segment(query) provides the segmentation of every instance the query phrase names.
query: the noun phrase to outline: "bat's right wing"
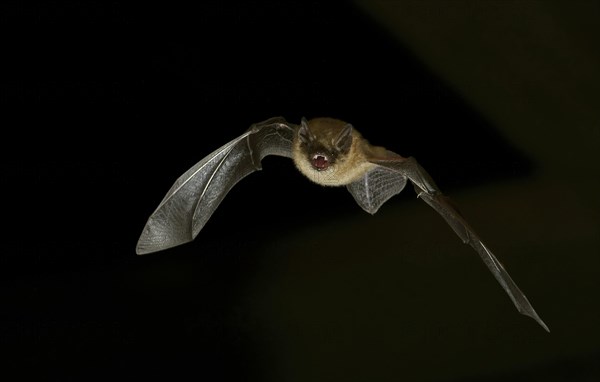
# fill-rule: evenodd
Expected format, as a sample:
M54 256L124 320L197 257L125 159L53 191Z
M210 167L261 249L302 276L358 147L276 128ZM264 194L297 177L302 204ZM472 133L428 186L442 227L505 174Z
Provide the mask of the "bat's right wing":
M261 169L261 159L268 155L291 157L291 146L296 126L287 122L282 117L276 117L254 125L242 135L221 147L203 159L181 176L176 181L159 205L149 218L137 243L136 252L140 255L162 250L192 241L204 226L225 196L236 183L250 173Z

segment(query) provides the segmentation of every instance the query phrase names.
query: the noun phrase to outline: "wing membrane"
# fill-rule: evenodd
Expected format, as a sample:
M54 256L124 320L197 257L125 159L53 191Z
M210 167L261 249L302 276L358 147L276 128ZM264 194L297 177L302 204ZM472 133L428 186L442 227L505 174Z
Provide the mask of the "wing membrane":
M136 248L137 254L145 254L162 250L191 241L196 237L221 202L234 185L243 178L253 172L261 169L260 161L267 155L291 156L291 145L294 127L281 118L274 118L258 124L254 125L245 133L211 153L179 177L148 220L142 232Z
M389 199L403 190L406 184L407 178L387 168L378 166L371 170L362 178L348 185L347 188L354 198L358 205L370 214L375 214L382 205Z

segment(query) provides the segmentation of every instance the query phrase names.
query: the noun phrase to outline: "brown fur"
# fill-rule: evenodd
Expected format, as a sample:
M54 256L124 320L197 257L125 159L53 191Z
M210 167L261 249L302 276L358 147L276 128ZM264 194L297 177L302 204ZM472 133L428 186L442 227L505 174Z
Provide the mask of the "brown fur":
M292 147L292 157L298 170L312 181L318 184L326 186L342 186L354 182L362 177L375 166L367 160L368 156L381 152L386 152L383 148L371 146L362 136L359 132L354 129L352 131L352 144L347 155L338 157L336 161L328 169L321 171L314 169L309 160L306 152L301 148L300 141L297 135L295 136ZM320 144L329 149L333 147L335 140L347 124L346 122L336 119L330 118L316 118L308 121L309 129Z

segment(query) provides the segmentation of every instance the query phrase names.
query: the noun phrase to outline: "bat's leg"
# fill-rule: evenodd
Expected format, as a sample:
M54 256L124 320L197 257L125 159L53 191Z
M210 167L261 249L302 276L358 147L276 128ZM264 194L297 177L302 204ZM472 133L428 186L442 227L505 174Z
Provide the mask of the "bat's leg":
M419 198L423 200L440 214L464 242L474 248L481 257L484 262L507 293L513 302L519 312L532 318L542 326L545 330L549 331L548 327L541 319L535 311L524 294L511 278L501 263L483 243L448 197L444 196L431 177L418 163L414 158L410 157L401 160L399 167L404 175L408 177L412 182Z

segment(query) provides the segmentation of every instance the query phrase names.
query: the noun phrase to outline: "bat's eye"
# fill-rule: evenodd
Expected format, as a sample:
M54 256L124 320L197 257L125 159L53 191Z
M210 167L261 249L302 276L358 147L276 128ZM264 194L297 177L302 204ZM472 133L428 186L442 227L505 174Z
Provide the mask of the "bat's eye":
M327 157L323 155L319 154L315 154L312 158L311 162L313 167L318 171L322 171L328 168L330 163Z

